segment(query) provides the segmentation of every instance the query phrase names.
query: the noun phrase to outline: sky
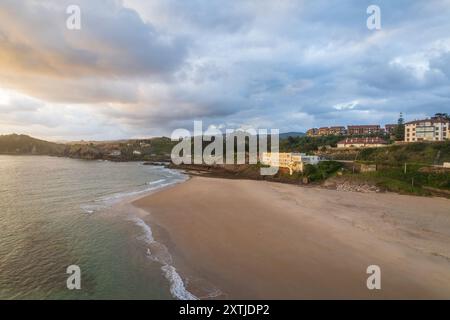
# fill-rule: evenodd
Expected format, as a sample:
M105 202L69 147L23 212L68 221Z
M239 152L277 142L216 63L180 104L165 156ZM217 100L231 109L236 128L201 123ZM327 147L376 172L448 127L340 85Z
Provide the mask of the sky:
M427 117L439 112L450 112L450 0L385 0L309 0L122 0L0 0L0 134L19 133L52 140L102 140L170 135L175 128L184 128L193 131L193 120L203 120L204 127L229 128L276 128L281 132L304 131L312 127L339 125L396 123L401 111L407 121ZM381 14L381 30L369 30L367 7L372 4L379 6ZM68 5L77 5L80 9L81 30L67 29L67 20L71 15L66 12Z

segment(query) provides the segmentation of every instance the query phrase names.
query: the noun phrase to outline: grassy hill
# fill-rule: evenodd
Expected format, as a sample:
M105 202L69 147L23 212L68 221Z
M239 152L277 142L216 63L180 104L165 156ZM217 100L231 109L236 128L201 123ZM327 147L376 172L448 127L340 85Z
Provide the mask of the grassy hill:
M10 134L12 135L0 135L0 154L28 155L49 155L58 156L62 155L65 149L65 145L61 144L54 143L42 140L36 139L26 135Z
M280 133L279 138L282 139L287 139L289 137L293 137L293 138L306 136L306 134L302 132L288 132L286 133Z
M33 138L26 135L21 135L14 134L0 136L0 154L19 155L38 155L61 156L72 158L85 159L91 160L96 159L102 159L118 161L169 161L171 151L176 142L172 142L169 138L165 137L153 138L149 139L96 142L75 142L64 144L50 142ZM119 152L119 155L113 155L113 152Z
M433 164L441 164L444 162L450 162L450 141L446 141L444 142L438 142L428 143L424 142L418 143L411 143L398 145L394 145L384 148L367 148L360 151L358 156L358 160L369 161L379 163L401 164L406 162L410 163Z
M421 143L415 143L395 145L382 148L368 148L360 150L355 156L358 162L366 164L377 164L377 171L354 174L349 174L344 177L353 180L365 181L377 186L384 190L406 194L427 195L437 195L450 196L450 170L434 166L435 165L442 165L443 162L450 162L450 140L445 142Z
M331 159L338 160L353 160L362 161L380 164L400 165L406 163L415 163L427 165L432 165L441 164L444 162L450 162L450 141L446 141L444 142L425 142L402 144L397 144L389 145L385 147L377 148L351 149L353 148L341 149L329 149L317 151L318 155Z

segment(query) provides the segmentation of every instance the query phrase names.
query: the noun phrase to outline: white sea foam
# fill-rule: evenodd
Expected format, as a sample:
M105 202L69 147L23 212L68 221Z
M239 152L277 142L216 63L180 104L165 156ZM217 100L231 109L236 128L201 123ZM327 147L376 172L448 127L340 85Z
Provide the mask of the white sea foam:
M169 265L165 265L161 267L164 273L166 278L171 283L170 289L172 296L180 300L198 300L198 298L186 290L185 286L182 279L173 266Z
M87 205L82 205L80 206L84 213L89 214L90 214L94 213L96 208L91 207L93 206Z
M159 179L159 180L147 182L147 185L152 185L161 183L167 181L167 179Z
M137 217L133 217L131 220L137 225L142 228L143 232L144 230L144 234L143 238L144 240L147 244L151 244L155 242L155 240L154 240L151 228L141 219Z
M174 298L184 300L193 300L197 298L186 289L181 277L172 265L172 257L165 246L154 239L151 227L138 217L134 216L129 219L142 229L143 233L138 239L146 243L147 247L147 255L151 260L161 264L161 269L165 277L170 282L170 292ZM141 194L147 193L175 184L182 182L187 180L187 176L173 170L165 168L158 168L158 172L163 172L165 177L154 181L150 181L138 187L139 189L104 196L95 200L90 203L81 205L81 209L88 214L108 208L117 203L125 199L137 196Z
M150 248L147 248L147 254L152 260L161 264L161 270L163 271L165 278L170 282L170 291L173 297L180 300L197 300L198 298L187 290L181 277L173 266L171 265L172 259L166 247L162 244L154 240L152 231L149 225L147 225L141 218L133 217L130 219L143 230L144 234L142 238Z
M81 208L85 213L90 214L108 208L124 199L136 196L153 191L175 184L186 181L187 177L173 170L164 168L164 173L168 174L167 178L159 179L154 181L150 181L145 184L146 187L134 190L122 192L117 193L101 197L95 200L90 203L81 205Z

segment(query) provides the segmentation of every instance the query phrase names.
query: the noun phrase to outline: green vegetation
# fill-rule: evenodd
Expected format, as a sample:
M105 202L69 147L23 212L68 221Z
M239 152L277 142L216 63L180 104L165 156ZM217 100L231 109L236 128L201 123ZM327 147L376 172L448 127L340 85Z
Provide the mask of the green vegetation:
M169 138L165 137L139 140L114 141L106 142L81 142L66 144L61 144L49 142L37 139L24 135L14 135L8 135L0 136L0 154L23 155L40 155L59 156L89 160L102 159L116 161L169 161L171 151L176 142L172 142Z
M405 162L409 163L432 164L441 164L444 162L450 162L450 141L446 141L444 142L437 142L429 143L425 142L394 145L383 148L370 148L362 149L357 156L357 160L368 161L380 164L385 163L393 165L397 165L404 164Z
M429 188L450 191L450 170L440 170L437 168L427 167L417 164L411 164L406 166L406 174L404 170L404 166L387 167L383 167L378 170L379 171L355 174L347 174L346 177L354 180L363 181L378 186L383 190L405 194L430 195L431 193Z
M296 152L309 153L317 151L325 152L328 147L336 148L338 142L346 138L353 137L374 137L378 136L382 138L386 138L386 136L380 133L378 134L365 135L343 136L333 135L313 137L306 136L296 137L289 137L285 139L280 139L280 152Z
M24 135L11 134L13 135L0 135L0 154L14 154L37 155L53 155L57 156L63 154L65 147L65 145L45 141L37 139Z
M405 135L405 129L404 120L402 114L401 112L398 121L397 126L395 130L395 140L398 141L404 141Z
M380 148L373 148L342 150L328 150L320 155L331 159L350 160L356 160L356 168L360 164L373 164L377 165L377 171L353 174L353 164L348 162L343 179L360 183L365 183L378 186L382 190L407 194L423 195L438 194L442 191L445 196L450 189L450 171L442 168L433 167L433 165L440 165L444 162L450 162L450 141L443 142L423 142L403 144L396 144ZM406 173L404 171L406 163Z
M341 140L345 138L341 136L330 136L312 137L305 136L301 137L289 137L280 141L280 152L299 152L308 153L319 150L319 148L329 146L336 147L337 143Z
M334 175L335 173L343 168L343 164L335 161L324 161L316 165L309 165L311 164L306 165L303 174L303 176L308 178L309 181L319 181L324 180Z

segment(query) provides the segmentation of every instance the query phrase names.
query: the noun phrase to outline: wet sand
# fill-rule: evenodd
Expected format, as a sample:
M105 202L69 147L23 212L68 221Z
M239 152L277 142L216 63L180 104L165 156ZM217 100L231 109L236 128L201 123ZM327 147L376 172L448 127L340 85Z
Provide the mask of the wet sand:
M217 287L222 292L217 298L242 299L381 299L426 299L431 298L450 299L450 199L405 196L394 194L368 194L337 191L258 181L195 177L188 181L137 200L133 204L148 213L142 218L154 228L155 238L166 245L173 256L175 266L184 278L189 291L200 297ZM381 290L368 290L366 285L367 275L366 270L369 265L378 265L381 269Z

